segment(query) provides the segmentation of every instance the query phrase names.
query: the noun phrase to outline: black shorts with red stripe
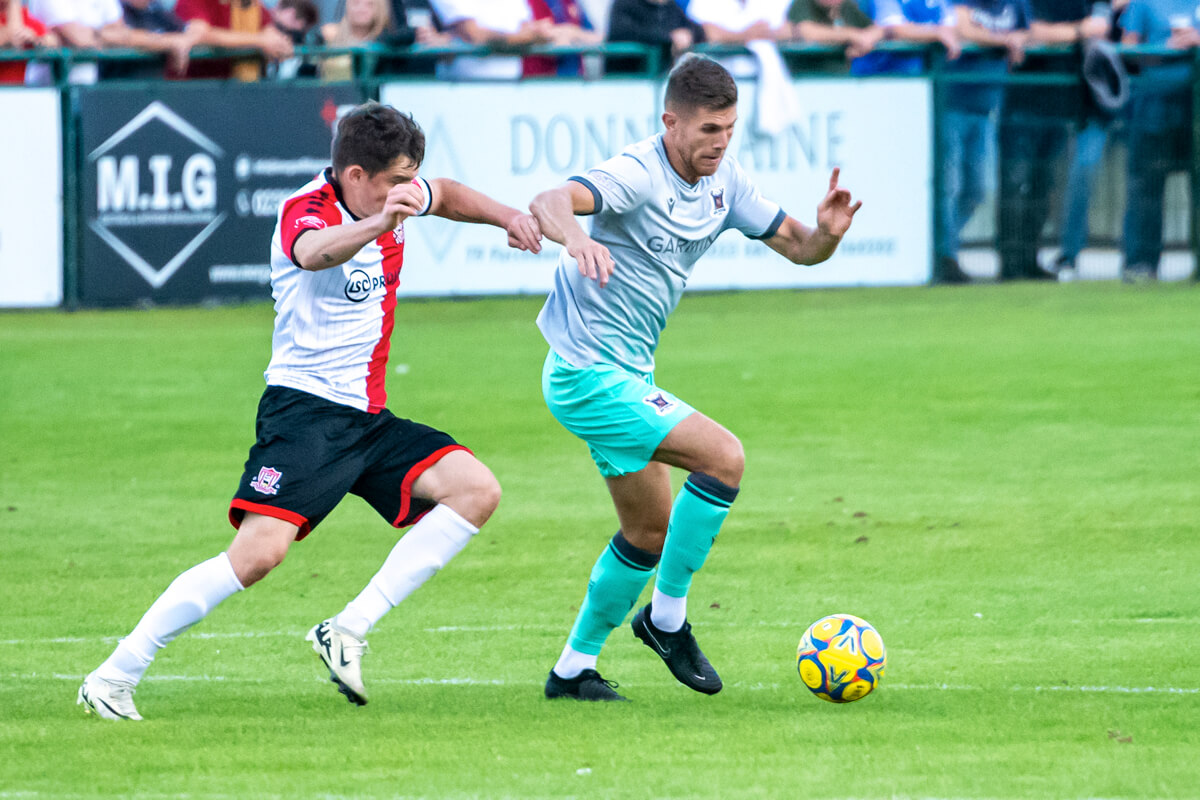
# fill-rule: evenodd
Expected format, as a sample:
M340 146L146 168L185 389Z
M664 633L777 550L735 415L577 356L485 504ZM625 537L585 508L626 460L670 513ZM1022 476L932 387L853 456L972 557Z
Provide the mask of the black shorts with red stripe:
M248 511L292 522L300 528L297 538L303 538L325 518L347 493L362 497L394 527L412 525L435 506L433 502L412 496L412 486L422 473L448 453L457 450L469 451L447 434L429 426L396 417L387 408L377 413L369 413L292 388L269 385L260 400L256 425L257 442L251 447L242 478L229 510L230 522L237 528Z

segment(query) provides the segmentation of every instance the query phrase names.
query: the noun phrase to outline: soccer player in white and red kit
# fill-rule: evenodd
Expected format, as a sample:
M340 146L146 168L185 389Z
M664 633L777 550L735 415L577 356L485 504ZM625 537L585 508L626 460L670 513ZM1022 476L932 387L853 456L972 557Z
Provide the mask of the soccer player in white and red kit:
M368 701L360 669L367 631L388 611L439 570L471 540L497 507L501 490L490 470L445 432L395 416L385 408L384 380L404 249L404 220L429 213L460 221L484 223L506 229L511 247L539 252L541 236L535 219L454 181L417 177L424 154L424 135L411 117L374 102L355 108L339 122L332 149L332 166L283 203L272 243L272 284L276 316L271 358L256 423L257 436L228 514L237 532L228 550L180 574L106 661L84 680L77 697L86 710L108 719L140 719L131 695L158 651L231 595L258 581L282 561L292 542L306 537L348 492L361 496L394 527L412 526L362 592L338 614L314 626L307 636L346 699L361 706Z

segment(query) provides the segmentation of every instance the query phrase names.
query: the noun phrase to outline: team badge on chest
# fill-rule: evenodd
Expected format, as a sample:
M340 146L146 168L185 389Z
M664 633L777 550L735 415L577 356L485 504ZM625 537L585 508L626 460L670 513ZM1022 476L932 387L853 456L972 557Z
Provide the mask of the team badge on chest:
M724 197L725 187L722 186L709 191L713 201L713 215L721 214L726 212L725 198Z

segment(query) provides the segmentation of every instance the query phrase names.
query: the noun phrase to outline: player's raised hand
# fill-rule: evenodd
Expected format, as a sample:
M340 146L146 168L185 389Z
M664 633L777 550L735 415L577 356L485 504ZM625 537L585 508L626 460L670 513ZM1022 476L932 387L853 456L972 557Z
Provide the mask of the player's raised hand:
M408 217L418 215L425 208L425 200L424 193L420 185L414 182L395 185L389 191L381 213L387 222L387 229L393 229L399 226L402 221Z
M520 214L512 219L505 228L508 234L508 242L509 246L519 250L531 252L535 254L540 253L542 234L536 218L530 214Z
M840 168L836 167L832 171L827 194L818 206L817 213L817 222L819 230L839 238L844 235L850 226L854 215L862 205L862 201L852 202L851 191L838 185Z
M608 249L589 237L585 237L576 241L570 242L566 245L567 253L576 260L580 274L587 278L596 280L601 288L605 287L614 269L615 263Z

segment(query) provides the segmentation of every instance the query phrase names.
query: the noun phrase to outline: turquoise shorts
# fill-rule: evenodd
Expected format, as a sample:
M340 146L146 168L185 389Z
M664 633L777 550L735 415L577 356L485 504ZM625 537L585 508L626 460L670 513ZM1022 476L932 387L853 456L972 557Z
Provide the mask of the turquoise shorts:
M587 443L593 459L604 477L615 477L642 470L650 463L657 448L673 428L694 412L694 408L653 383L653 376L642 377L612 365L598 364L576 368L551 349L545 361L542 379L543 395L552 414L569 431Z

